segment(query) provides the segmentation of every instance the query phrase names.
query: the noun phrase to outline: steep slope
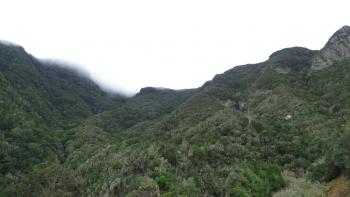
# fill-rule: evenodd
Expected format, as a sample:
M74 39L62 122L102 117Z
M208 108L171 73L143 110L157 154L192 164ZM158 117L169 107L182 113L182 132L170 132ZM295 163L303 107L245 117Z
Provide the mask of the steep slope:
M41 188L41 185L33 185L32 180L40 177L50 182L53 174L61 174L63 183L55 189L55 194L60 196L69 195L80 195L79 184L70 169L62 166L73 149L76 152L81 150L85 153L92 149L90 145L97 141L102 143L111 142L113 134L124 130L139 122L156 118L172 111L192 94L192 90L173 91L169 89L145 88L132 98L127 98L116 93L111 94L103 91L81 71L71 69L56 63L40 61L25 52L23 48L19 46L4 44L0 44L0 167L0 196L19 196L32 195L37 191L26 191L23 184ZM44 187L39 193L50 193L49 188ZM78 125L85 125L83 133L78 129L82 126L72 129ZM90 155L81 155L81 159Z
M47 161L63 161L65 157L64 148L63 146L68 134L65 129L73 127L86 118L92 115L119 103L124 102L124 97L116 95L112 96L104 92L93 82L88 78L71 69L65 68L59 65L54 65L39 61L25 52L23 48L18 46L5 44L0 44L0 173L1 177L0 184L1 191L6 183L2 182L5 176L17 176L18 173L30 171L34 165Z
M196 90L177 91L153 88L144 88L136 96L124 100L123 104L114 105L110 110L88 117L75 127L57 133L68 133L60 145L64 147L60 162L54 159L47 159L24 174L15 174L7 173L0 181L4 185L0 194L7 196L22 196L34 194L41 196L196 196L269 196L289 185L283 174L295 174L290 180L304 180L297 187L298 191L285 191L305 195L304 190L299 190L304 183L311 185L307 191L322 195L325 187L312 185L312 181L327 182L338 177L349 176L350 102L350 59L347 52L350 48L348 27L344 27L335 33L322 50L314 51L299 47L288 48L275 52L265 62L235 67L215 77ZM17 91L4 84L2 91L9 95L17 96ZM0 80L10 84L3 76ZM5 145L3 150L12 150ZM6 120L17 116L9 115ZM5 131L10 126L4 124ZM5 158L0 161L9 161ZM34 144L32 150L38 145Z
M160 88L146 87L148 88L142 88L139 93L132 97L128 99L121 105L115 105L112 109L94 116L87 120L88 123L96 125L109 132L115 133L129 128L138 123L144 121L155 119L173 111L182 103L196 91L190 89L186 90L175 90Z
M335 61L343 59L348 58L350 57L350 51L349 47L350 41L350 27L348 26L344 26L332 35L332 36L321 51L313 58L313 62L312 69L317 70L319 70L327 67L333 64Z
M19 98L14 98L24 100L31 105L28 110L32 110L31 115L37 114L38 118L42 121L52 124L49 120L54 120L51 116L61 116L60 119L68 119L71 123L75 119L81 119L98 112L102 111L111 106L115 103L114 98L103 91L93 82L89 78L84 76L77 71L50 63L41 62L26 53L22 47L0 44L0 70L2 78L6 81L7 87L9 86L18 94ZM122 97L116 94L115 99L120 101ZM47 115L44 113L51 113L53 114Z
M340 55L331 66L315 71L312 67L314 58L322 52L297 47L282 50L272 54L267 61L259 64L239 66L215 77L196 92L175 110L169 114L150 121L139 123L116 136L119 142L100 143L103 151L98 151L87 158L74 163L73 167L84 180L84 195L117 196L181 196L270 196L274 192L284 187L286 183L282 176L282 170L294 171L297 176L305 176L306 173L315 179L322 181L324 175L334 178L344 171L344 158L347 153L341 153L340 164L335 164L331 158L324 163L325 156L339 144L337 139L344 134L349 117L348 97L350 80L348 75L350 66L349 60ZM66 165L71 165L75 158L81 158L81 155L73 153Z

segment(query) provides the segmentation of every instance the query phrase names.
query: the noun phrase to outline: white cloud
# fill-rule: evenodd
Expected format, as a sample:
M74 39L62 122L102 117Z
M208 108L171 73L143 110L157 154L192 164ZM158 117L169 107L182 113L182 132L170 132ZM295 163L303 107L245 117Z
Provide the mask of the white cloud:
M218 73L222 72L236 65L259 62L265 60L273 52L282 48L298 45L314 49L320 49L335 30L342 26L350 24L350 14L348 10L350 3L344 0L334 0L330 1L314 0L305 1L299 0L288 1L274 0L248 0L244 1L224 0L211 1L201 0L122 0L116 1L98 0L34 0L30 1L22 0L2 0L0 4L1 8L0 15L0 39L11 41L22 45L27 51L40 58L57 58L83 65L85 69L89 70L94 78L109 87L135 93L140 88L146 86L160 86L178 89L198 87Z

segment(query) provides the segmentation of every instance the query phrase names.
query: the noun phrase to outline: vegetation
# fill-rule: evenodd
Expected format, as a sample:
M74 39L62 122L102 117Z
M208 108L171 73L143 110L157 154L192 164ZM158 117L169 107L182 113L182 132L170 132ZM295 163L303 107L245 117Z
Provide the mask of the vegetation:
M350 115L350 59L344 59L327 68L316 71L310 69L312 59L317 52L298 47L281 50L271 55L269 60L259 64L239 66L215 77L198 89L173 91L169 89L145 88L131 98L106 93L86 77L73 70L39 61L26 53L22 47L0 45L0 196L175 196L216 196L255 197L304 195L309 196L323 196L326 190L322 183L330 181L340 176L346 180L350 175ZM287 172L292 173L294 177L282 175Z

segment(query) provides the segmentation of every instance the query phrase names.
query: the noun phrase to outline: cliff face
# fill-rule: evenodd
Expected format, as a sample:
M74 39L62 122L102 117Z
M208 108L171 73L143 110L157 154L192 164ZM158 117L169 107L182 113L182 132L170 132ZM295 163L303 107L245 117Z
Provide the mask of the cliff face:
M329 66L336 61L348 58L350 57L350 27L348 26L344 26L332 35L332 36L328 41L324 47L313 59L311 68L314 70L320 70Z

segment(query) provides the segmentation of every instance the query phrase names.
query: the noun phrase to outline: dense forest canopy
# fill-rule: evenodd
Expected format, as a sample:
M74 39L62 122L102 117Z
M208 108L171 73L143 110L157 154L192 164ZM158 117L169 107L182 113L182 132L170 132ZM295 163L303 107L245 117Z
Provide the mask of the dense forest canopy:
M180 196L225 196L244 197L253 196L262 197L275 195L292 184L291 178L303 178L311 185L309 191L296 191L308 196L323 196L327 193L326 189L313 190L316 183L325 185L343 176L345 186L339 196L349 195L350 153L350 27L345 26L334 34L322 50L317 51L299 47L288 48L275 52L265 62L235 67L215 77L197 89L181 90L147 87L132 97L106 93L88 77L68 68L43 62L26 53L22 47L0 43L0 196L161 196L165 197Z

